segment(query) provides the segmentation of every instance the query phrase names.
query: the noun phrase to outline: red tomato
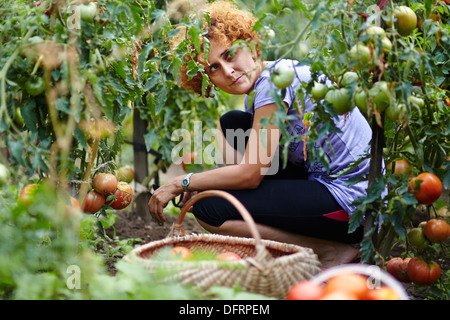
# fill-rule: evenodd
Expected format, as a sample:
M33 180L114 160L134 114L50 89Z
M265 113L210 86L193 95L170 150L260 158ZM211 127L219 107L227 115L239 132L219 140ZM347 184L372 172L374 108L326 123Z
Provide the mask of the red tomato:
M233 252L225 252L216 256L217 261L218 260L225 261L236 261L241 260L241 257L237 254Z
M390 274L398 280L402 282L408 283L412 281L408 277L407 269L408 271L408 265L411 259L410 257L403 259L399 257L394 257L388 261L386 268L388 273Z
M122 181L117 184L117 188L114 193L113 199L109 201L108 202L107 204L114 209L119 210L123 209L128 206L131 202L133 198L133 191L131 187L128 183Z
M286 300L316 300L321 299L324 295L324 289L321 285L310 280L304 280L293 285L287 293Z
M105 203L105 197L101 194L97 192L94 190L90 190L86 195L83 201L81 210L86 213L91 213L91 214L95 213L101 209L101 208Z
M442 190L442 184L439 178L435 175L431 173L427 172L423 172L409 182L408 190L411 194L412 192L419 203L427 205L431 204L439 198L441 194ZM417 182L418 188L416 185Z
M28 206L32 204L36 191L38 187L38 184L28 184L30 185L26 185L21 191L19 197L19 201L25 205Z
M425 235L431 242L436 243L441 243L446 241L450 235L450 226L445 220L439 219L430 219L425 225L423 230Z
M94 190L101 194L106 195L108 195L112 193L116 190L118 182L116 176L110 173L99 173L94 177L93 182L93 186Z
M410 260L408 267L408 275L412 282L419 285L430 285L435 283L439 279L441 271L440 266L436 262L432 261L428 263L419 257L415 257Z
M188 259L193 259L194 257L193 253L188 248L181 246L177 246L173 248L172 248L170 252L169 253L169 258L174 259L185 259L190 260Z

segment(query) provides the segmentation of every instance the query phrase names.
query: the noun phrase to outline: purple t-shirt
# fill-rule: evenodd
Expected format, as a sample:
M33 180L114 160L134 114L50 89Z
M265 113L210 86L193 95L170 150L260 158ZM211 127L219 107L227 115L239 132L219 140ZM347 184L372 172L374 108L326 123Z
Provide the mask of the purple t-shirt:
M334 152L334 155L329 148L325 138L321 138L316 142L315 147L321 147L329 159L330 167L329 173L318 160L311 164L308 159L305 163L308 173L308 179L317 181L324 184L347 213L351 214L356 207L349 205L357 198L366 195L368 181L361 181L351 186L346 185L346 181L352 178L368 175L370 163L368 159L364 160L354 169L343 176L337 177L332 176L346 169L365 153L372 137L372 131L367 121L356 107L349 114L339 116L335 123L336 127L340 129L340 133L329 133L328 138ZM307 82L311 80L310 68L306 66L298 66L296 61L283 59L276 62L269 63L257 80L255 86L255 93L253 99L253 107L249 103L249 97L245 97L245 107L247 112L253 113L253 110L275 102L269 91L276 88L270 79L270 69L276 64L276 69L282 64L287 64L295 68L297 75L291 85L286 88L286 95L283 100L289 106L287 114L295 116L295 119L290 121L288 131L291 135L293 130L300 135L305 132L303 122L300 118L294 102L296 98L295 93L300 87L302 82ZM297 141L289 145L288 160L296 165L304 162L303 141ZM313 112L314 104L305 93L304 97L305 103L305 112Z

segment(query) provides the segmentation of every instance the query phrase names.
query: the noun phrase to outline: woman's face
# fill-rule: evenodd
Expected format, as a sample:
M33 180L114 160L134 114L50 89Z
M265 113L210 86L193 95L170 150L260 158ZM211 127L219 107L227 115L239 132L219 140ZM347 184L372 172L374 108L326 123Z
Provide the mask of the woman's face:
M254 56L251 51L239 47L233 56L231 53L229 47L219 44L215 41L211 41L210 50L208 57L208 65L206 68L207 74L213 84L225 92L238 95L247 94L253 89L256 81L262 70L261 66Z

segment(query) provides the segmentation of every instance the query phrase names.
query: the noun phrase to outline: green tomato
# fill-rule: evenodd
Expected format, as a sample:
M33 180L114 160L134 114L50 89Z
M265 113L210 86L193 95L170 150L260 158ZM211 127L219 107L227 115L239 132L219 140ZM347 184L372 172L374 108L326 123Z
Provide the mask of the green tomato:
M331 104L336 113L340 115L344 114L352 110L353 108L352 104L351 103L351 97L348 89L344 88L340 88L342 89L336 89L330 90L326 93L325 97L325 101L326 101Z
M350 71L344 74L342 78L341 85L345 87L349 86L354 83L357 82L358 82L359 78L358 74L356 72Z
M34 77L26 81L25 85L25 89L30 95L35 96L39 95L40 94L44 91L45 86L44 81L41 77Z
M286 65L281 65L277 70L273 71L272 76L271 74L271 79L276 86L280 89L283 89L289 86L292 82L295 76L295 72L293 69Z
M386 34L384 29L380 27L373 25L371 26L370 26L366 29L366 33L371 37L374 37L379 36L382 40L382 38L386 37Z
M304 41L302 41L298 43L297 48L297 60L301 61L302 60L308 55L310 49L308 44Z
M10 172L8 168L4 165L0 163L0 187L9 182L10 174Z
M95 16L97 13L97 6L94 2L90 2L90 3L86 5L84 4L79 5L81 19L88 21L92 21Z
M367 98L368 97L367 92L366 90L360 90L356 92L355 97L355 102L362 114L366 115L368 111Z
M422 108L425 104L424 100L421 98L413 96L408 96L408 98L407 98L409 103L414 105L420 108Z
M265 38L269 40L273 40L275 38L275 34L274 30L268 27L265 27L263 31L263 35Z
M370 49L362 43L358 43L350 49L349 55L351 60L352 61L356 62L355 67L356 68L358 69L371 68L375 65Z
M424 234L423 229L424 228L416 227L418 228L413 228L408 231L407 236L409 243L415 247L419 249L423 249L429 246L429 243Z
M390 104L391 100L391 91L387 82L383 81L380 81L375 83L371 89L369 89L369 96L371 99L377 111L380 112L384 111Z
M392 103L394 104L390 104L386 110L386 116L390 119L394 121L399 121L403 119L405 117L407 110L406 106L403 104L398 104Z
M314 85L312 89L311 88L311 93L313 97L316 101L318 101L322 100L325 96L328 90L328 86L323 83L319 82L314 82Z
M381 41L384 53L385 52L390 52L392 49L392 42L386 37L385 37L381 39Z
M414 11L410 8L406 6L400 6L395 9L394 14L396 18L397 22L396 21L397 29L398 33L403 36L407 36L408 35L416 28L417 24L417 17Z

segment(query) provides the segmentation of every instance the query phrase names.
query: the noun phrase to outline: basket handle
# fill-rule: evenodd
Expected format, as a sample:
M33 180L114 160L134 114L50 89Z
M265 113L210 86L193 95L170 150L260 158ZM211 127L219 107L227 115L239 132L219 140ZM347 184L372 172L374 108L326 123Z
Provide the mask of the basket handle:
M181 225L188 210L195 202L203 198L208 197L219 197L223 198L227 200L232 204L233 204L249 227L252 236L255 240L257 250L266 249L262 242L261 237L254 221L251 215L241 202L235 197L229 193L225 191L219 190L208 190L199 193L189 200L186 203L182 208L179 216L175 225L175 228L181 229Z

